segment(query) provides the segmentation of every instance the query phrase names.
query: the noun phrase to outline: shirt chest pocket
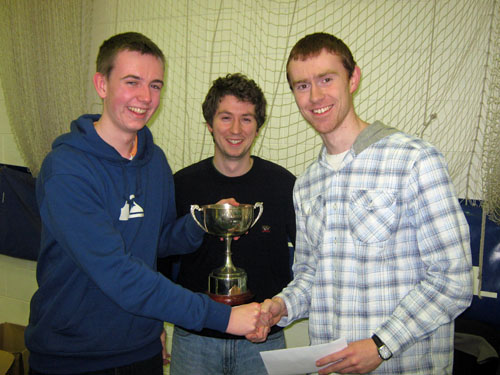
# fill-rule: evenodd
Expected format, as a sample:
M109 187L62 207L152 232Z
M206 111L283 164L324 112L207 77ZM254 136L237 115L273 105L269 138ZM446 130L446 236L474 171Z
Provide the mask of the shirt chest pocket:
M375 243L387 240L396 229L396 213L397 209L396 204L396 193L392 191L374 190L356 190L351 193L349 207L349 226L352 236L359 241L366 243Z
M324 230L325 220L324 204L324 200L321 196L317 196L309 200L302 202L300 214L304 223L305 229L304 234L307 240L313 247L317 247L321 243Z

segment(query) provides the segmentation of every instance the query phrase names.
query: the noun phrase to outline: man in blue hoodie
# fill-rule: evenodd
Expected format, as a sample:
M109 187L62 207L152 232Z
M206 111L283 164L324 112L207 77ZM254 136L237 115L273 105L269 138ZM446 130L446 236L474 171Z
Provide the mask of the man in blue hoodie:
M157 256L187 253L200 247L204 233L188 215L177 220L172 172L162 150L154 144L152 134L145 125L158 107L163 83L165 58L161 50L149 38L137 33L124 33L112 37L103 43L99 51L94 86L103 103L103 115L84 115L71 123L71 132L58 137L43 163L37 182L36 193L43 225L37 272L38 290L32 298L29 324L26 330L26 344L30 352L31 374L163 374L160 336L164 320L191 329L200 330L205 327L238 335L247 335L255 330L259 316L259 307L257 303L235 307L217 303L202 294L193 293L175 284L155 271Z

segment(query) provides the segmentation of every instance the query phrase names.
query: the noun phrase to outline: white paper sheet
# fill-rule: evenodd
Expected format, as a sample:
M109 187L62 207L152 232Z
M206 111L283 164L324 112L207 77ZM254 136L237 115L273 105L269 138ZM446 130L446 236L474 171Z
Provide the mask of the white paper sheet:
M304 347L266 351L260 353L269 375L296 375L317 372L320 368L316 367L315 361L330 354L344 349L347 345L345 338L341 338L329 343Z

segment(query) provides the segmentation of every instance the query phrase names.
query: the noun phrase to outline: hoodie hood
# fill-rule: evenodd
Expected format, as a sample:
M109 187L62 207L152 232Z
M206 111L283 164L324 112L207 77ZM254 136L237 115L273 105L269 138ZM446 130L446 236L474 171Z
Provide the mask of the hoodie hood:
M137 152L134 158L130 160L122 157L115 148L104 141L97 133L93 124L100 119L101 115L97 114L86 114L71 122L70 132L60 136L53 142L52 147L53 151L57 152L67 147L71 149L80 151L97 159L99 164L121 182L120 197L132 205L132 198L138 198L143 192L143 188L141 184L142 178L141 179L142 170L153 157L156 147L153 141L153 137L150 131L146 126L137 132ZM106 163L109 167L105 167Z
M137 154L131 162L121 156L116 149L104 141L97 133L93 124L100 119L101 115L97 114L86 114L71 122L70 132L60 136L53 142L52 147L53 151L61 145L66 145L92 155L102 160L115 164L123 165L125 163L129 163L138 166L145 164L151 159L154 149L153 137L149 129L145 125L137 134Z

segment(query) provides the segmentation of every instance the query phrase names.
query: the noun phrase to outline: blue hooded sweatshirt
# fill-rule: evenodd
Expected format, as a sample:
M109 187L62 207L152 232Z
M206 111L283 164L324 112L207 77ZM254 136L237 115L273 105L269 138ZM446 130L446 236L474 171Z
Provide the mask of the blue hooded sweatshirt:
M161 351L160 336L164 320L189 329L199 330L204 327L225 331L230 317L230 307L213 301L203 294L195 294L183 288L156 272L157 256L188 253L197 249L202 242L203 232L188 215L176 220L176 213L172 172L162 150L154 144L151 132L146 126L138 132L138 148L136 156L128 161L97 135L93 123L99 119L100 115L84 115L71 123L71 132L57 138L43 163L37 182L36 193L43 225L40 251L37 268L37 279L39 288L32 298L29 324L25 332L26 345L30 352L30 364L33 369L42 372L58 374L85 372L121 366L150 358Z

